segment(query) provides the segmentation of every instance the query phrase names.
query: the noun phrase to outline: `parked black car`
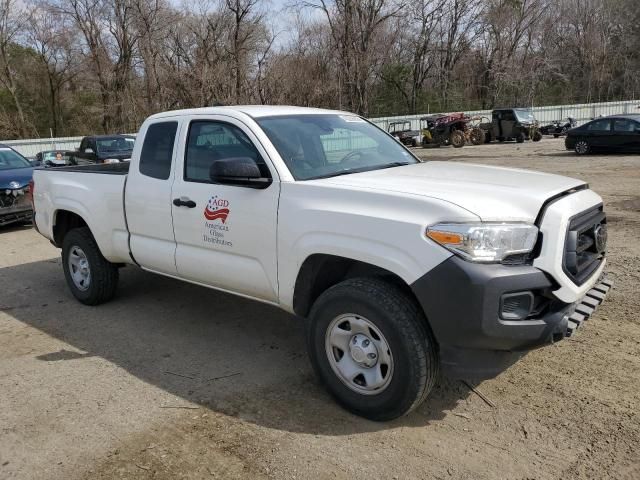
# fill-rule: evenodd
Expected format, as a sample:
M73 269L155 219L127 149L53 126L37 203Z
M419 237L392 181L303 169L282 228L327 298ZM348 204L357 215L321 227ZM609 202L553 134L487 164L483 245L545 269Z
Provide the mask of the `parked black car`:
M19 153L8 146L0 144L0 227L12 223L29 222L32 217L32 205L28 196L29 192L29 183L32 178L35 162L31 162Z
M564 136L572 128L577 127L577 122L573 117L568 117L561 120L557 120L549 124L540 127L540 132L544 135L553 135L554 138L558 138L560 136Z
M73 152L71 156L71 164L115 163L122 161L130 160L132 153L135 137L128 135L97 135L95 136L88 136L83 138L77 151Z
M488 142L495 140L501 141L514 140L519 143L529 139L536 141L543 139L538 127L538 123L533 114L531 108L501 108L492 111L492 116L491 123L484 123L479 126L485 131L485 141Z
M568 150L573 150L580 155L598 151L607 152L640 152L640 114L630 114L626 115L614 115L595 119L579 127L569 130L565 140L565 145Z

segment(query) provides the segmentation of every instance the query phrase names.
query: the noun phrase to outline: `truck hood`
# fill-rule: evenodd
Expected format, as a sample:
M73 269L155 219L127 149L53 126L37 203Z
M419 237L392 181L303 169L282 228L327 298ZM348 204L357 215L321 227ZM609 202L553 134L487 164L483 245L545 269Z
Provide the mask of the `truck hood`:
M32 177L34 168L18 168L16 169L0 170L0 190L24 188L28 184ZM13 181L17 183L17 187L15 184L12 185Z
M440 199L457 205L475 214L483 221L515 221L534 222L545 201L554 196L585 184L585 182L567 177L528 170L452 162L431 161L423 163L327 178L319 181L341 186L416 195Z

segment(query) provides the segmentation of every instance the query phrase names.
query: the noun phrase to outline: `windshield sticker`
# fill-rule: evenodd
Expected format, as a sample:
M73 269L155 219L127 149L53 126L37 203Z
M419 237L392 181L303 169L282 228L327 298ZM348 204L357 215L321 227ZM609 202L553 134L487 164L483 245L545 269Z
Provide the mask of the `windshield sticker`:
M339 117L345 121L345 122L354 123L365 123L365 121L361 118L356 116L350 115L342 115Z
M204 225L203 242L217 246L232 247L233 243L225 237L230 231L229 217L231 213L230 204L228 200L219 197L216 195L210 198L205 208L204 213L205 220Z

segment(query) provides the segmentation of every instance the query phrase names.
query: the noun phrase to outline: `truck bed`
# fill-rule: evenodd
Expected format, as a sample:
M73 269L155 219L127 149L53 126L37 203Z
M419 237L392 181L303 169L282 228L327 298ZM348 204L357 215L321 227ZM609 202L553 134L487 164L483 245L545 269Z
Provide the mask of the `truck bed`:
M129 170L130 162L124 162L105 164L93 164L73 166L50 167L46 168L40 168L37 170L50 171L77 172L84 173L89 173L113 175L127 175Z
M33 176L34 184L35 222L40 233L54 241L54 226L60 215L72 214L80 217L89 227L105 258L114 263L124 263L130 260L128 246L128 234L123 204L125 187L130 162L109 164L92 164L88 165L44 168L36 169Z

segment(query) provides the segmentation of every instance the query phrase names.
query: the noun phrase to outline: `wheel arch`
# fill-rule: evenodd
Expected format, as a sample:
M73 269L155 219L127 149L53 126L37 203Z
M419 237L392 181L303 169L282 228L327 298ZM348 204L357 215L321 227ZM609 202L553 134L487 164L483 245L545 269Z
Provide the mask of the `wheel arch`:
M68 233L70 231L75 228L86 227L91 230L88 224L81 214L68 209L59 209L54 212L53 219L53 241L56 247L61 248L65 237Z
M397 274L384 268L362 261L330 254L311 254L303 262L298 272L295 283L293 298L293 309L296 314L302 317L306 317L316 299L329 288L347 279L359 277L374 277L383 278L387 281L397 286L413 299L421 310L420 304L410 286Z

